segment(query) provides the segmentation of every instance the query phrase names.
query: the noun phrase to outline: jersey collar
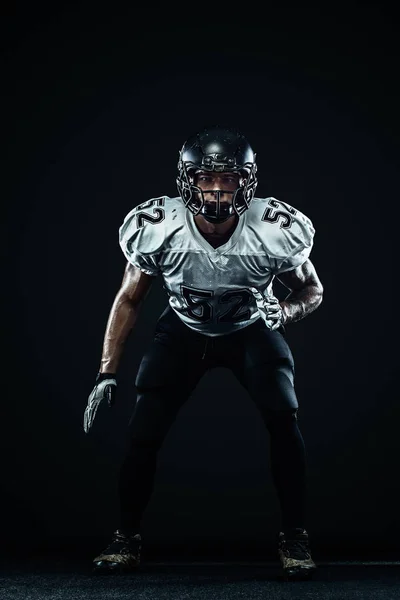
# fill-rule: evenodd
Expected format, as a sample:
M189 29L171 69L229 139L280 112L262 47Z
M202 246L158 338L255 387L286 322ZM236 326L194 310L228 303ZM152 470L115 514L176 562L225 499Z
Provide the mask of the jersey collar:
M228 241L215 249L201 234L198 229L194 220L194 216L192 212L186 209L186 223L192 236L199 245L208 253L214 256L219 256L228 252L236 244L243 229L245 219L247 215L247 211L244 212L242 216L240 216L236 227Z

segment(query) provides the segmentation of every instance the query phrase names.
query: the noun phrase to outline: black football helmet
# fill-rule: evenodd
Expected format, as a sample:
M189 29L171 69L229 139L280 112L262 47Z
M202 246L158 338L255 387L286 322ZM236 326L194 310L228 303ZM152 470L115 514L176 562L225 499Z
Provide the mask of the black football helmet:
M246 138L240 133L230 128L216 126L205 129L189 138L184 144L179 154L177 183L178 191L186 207L194 214L202 214L206 220L215 223L222 223L235 213L240 216L248 209L255 192L258 181L256 177L257 168L256 161L256 156ZM208 193L213 193L218 201L214 202L206 202L201 189L194 185L194 174L199 171L232 172L239 173L243 178L245 182L234 191L216 190L209 190ZM233 194L232 203L220 202L220 196L224 193Z

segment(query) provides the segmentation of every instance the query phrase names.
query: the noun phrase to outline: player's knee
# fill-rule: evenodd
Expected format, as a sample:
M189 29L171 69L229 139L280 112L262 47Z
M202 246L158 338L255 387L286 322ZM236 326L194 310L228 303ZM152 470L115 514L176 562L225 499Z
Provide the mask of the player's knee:
M149 436L147 437L133 435L130 440L129 445L129 454L135 457L136 460L147 460L151 457L156 455L162 444L162 438Z
M298 407L294 408L288 408L279 410L273 409L266 410L265 415L265 421L267 425L268 429L273 430L287 426L287 425L291 425L298 420Z

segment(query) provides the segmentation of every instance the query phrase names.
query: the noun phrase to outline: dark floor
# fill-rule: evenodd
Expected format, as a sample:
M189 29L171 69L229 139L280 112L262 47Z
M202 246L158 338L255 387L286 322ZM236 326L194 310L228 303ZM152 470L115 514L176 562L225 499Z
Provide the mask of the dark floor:
M73 560L64 556L44 556L26 559L2 559L0 573L0 599L5 600L95 600L124 599L157 600L173 598L177 600L189 599L236 600L266 599L271 600L323 599L328 600L400 600L400 562L383 563L379 562L360 563L350 562L319 562L317 571L312 581L283 582L278 563L215 563L174 563L146 562L137 573L120 576L96 576L91 573L91 561L85 559Z

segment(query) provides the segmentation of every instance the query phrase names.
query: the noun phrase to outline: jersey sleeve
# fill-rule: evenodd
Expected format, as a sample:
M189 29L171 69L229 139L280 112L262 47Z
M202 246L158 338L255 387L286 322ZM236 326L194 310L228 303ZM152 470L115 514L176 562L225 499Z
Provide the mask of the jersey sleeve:
M277 207L282 212L278 219L276 213L271 212L271 226L273 230L271 237L271 264L274 274L277 274L292 270L300 266L309 258L313 245L315 229L310 219L300 211L295 209L286 203L280 202L273 199L275 203L270 203L273 207ZM277 220L272 222L273 218Z
M156 276L161 273L159 262L160 253L163 245L164 229L162 222L156 223L146 221L140 218L143 204L131 210L125 218L119 230L119 242L123 253L128 261L145 273L152 276ZM147 207L147 214L149 210Z
M277 274L292 270L300 266L308 259L311 252L312 246L302 246L295 248L292 254L285 259L277 266L275 270L275 274Z

